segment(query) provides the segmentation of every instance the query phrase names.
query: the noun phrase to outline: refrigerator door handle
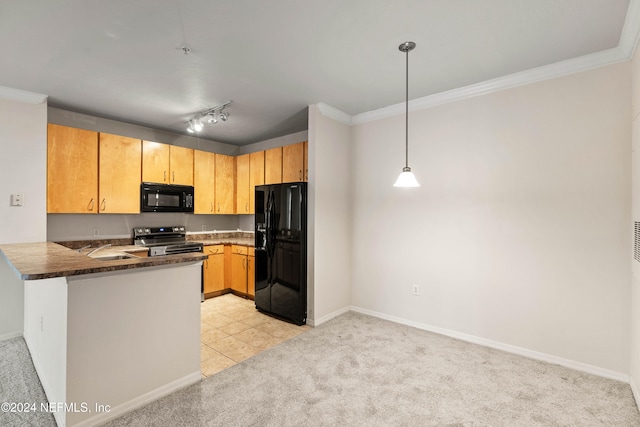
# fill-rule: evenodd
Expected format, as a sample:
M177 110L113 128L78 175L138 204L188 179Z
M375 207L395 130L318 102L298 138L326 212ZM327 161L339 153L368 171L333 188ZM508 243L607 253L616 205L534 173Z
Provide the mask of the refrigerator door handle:
M273 234L274 232L274 215L274 197L273 191L269 191L267 203L266 218L265 242L269 258L272 258L274 254L275 243Z

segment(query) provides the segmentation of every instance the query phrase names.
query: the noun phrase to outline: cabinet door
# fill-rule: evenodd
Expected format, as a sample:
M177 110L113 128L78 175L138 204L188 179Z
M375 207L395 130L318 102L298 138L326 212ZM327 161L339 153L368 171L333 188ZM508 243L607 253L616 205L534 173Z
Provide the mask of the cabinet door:
M231 278L231 289L239 293L243 294L247 294L247 255L234 253L231 256L232 269Z
M47 213L98 213L98 133L91 131L67 127L49 123L47 141Z
M255 255L254 248L249 248L249 255L247 258L247 263L248 267L247 272L247 294L252 297L256 296L255 295Z
M142 147L141 140L122 136L100 133L99 138L99 213L140 213L140 206L141 163Z
M170 145L145 140L142 143L142 182L162 183L169 184L170 149Z
M308 141L305 141L304 144L304 181L307 182L308 182Z
M248 154L236 156L236 214L250 214L250 209L249 199L250 191L250 155Z
M194 152L194 214L214 214L215 176L215 154L213 153L196 150Z
M265 184L282 183L282 147L276 147L278 148L270 149L265 151Z
M293 144L282 147L282 182L296 182L303 181L304 177L304 142Z
M265 172L265 154L264 150L259 152L250 153L250 167L249 190L249 213L254 214L255 212L255 203L254 190L255 186L264 184Z
M215 214L234 214L235 200L235 157L231 156L223 155L215 153Z
M194 149L176 146L170 146L170 183L172 184L193 186L194 181Z
M221 291L224 289L224 249L223 245L213 245L203 247L204 254L208 255L208 259L204 263L204 293L207 294L212 292Z

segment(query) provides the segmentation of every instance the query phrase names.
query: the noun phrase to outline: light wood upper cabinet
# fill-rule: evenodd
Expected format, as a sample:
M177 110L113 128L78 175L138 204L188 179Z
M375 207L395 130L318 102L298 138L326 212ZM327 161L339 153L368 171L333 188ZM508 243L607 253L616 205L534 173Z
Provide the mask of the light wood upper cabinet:
M169 184L169 170L170 152L169 145L145 140L142 143L142 182L164 183Z
M270 149L265 151L265 184L282 183L282 157L283 151L281 146L276 148Z
M47 151L47 213L98 213L98 132L79 129L53 124L48 124Z
M140 213L140 206L141 163L142 147L142 140L104 133L99 134L99 201L98 208L100 213Z
M250 214L250 205L249 201L250 197L250 155L248 154L236 156L236 214Z
M215 153L215 214L235 214L235 198L235 157Z
M151 141L143 141L142 162L142 180L146 182L185 185L194 185L194 150L189 148L182 147L159 143Z
M194 150L194 214L213 214L215 210L215 153Z
M265 154L264 150L259 152L250 153L250 159L249 196L249 213L255 213L255 201L254 192L255 186L262 185L265 183Z
M174 146L170 146L170 184L185 185L193 186L194 181L194 150L189 148Z
M304 180L305 163L304 158L305 149L304 148L305 142L301 142L299 143L293 144L282 147L282 182L299 182Z
M308 141L305 141L304 144L304 181L307 182L308 182Z

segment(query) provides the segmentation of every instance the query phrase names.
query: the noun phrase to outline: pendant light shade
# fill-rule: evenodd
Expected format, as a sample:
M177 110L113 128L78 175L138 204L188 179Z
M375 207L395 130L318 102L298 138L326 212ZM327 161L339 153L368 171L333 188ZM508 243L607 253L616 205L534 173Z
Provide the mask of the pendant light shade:
M396 187L418 187L420 186L410 168L408 164L408 56L409 52L415 48L416 44L413 42L406 42L399 45L399 50L406 53L406 92L405 115L405 166L394 185Z
M394 184L395 187L420 187L420 185L409 167L405 167Z

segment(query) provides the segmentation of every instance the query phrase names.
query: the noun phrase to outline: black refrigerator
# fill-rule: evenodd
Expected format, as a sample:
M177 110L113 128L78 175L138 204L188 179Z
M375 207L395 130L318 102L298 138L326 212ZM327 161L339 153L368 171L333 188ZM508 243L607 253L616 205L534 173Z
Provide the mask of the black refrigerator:
M257 309L300 325L305 324L307 315L307 183L302 182L255 186L255 304Z

